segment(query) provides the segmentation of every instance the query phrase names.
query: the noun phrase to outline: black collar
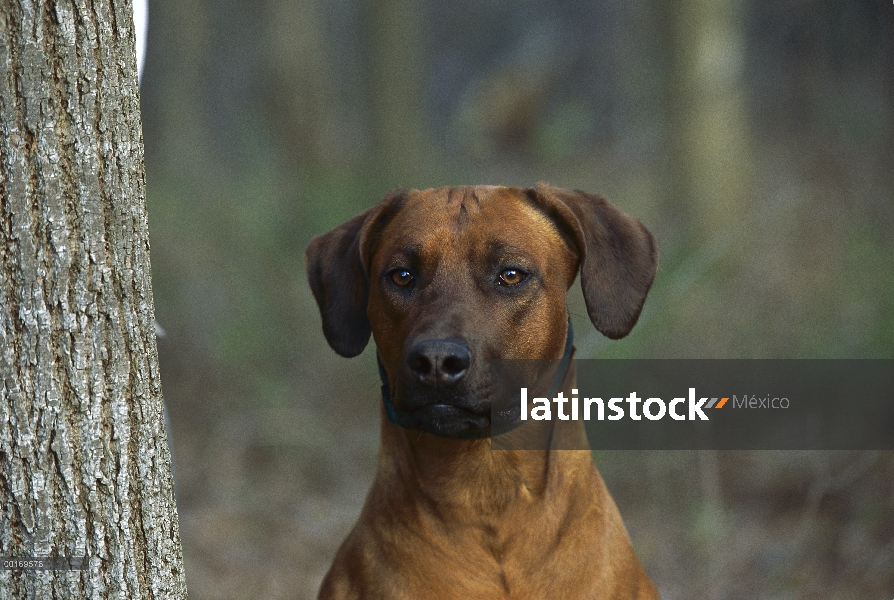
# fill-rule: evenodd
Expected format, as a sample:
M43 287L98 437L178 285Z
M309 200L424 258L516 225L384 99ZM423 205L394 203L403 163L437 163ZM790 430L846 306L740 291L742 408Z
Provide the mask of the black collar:
M411 423L408 414L399 411L394 405L391 398L387 375L377 352L377 363L382 384L381 388L384 408L389 421L404 428L417 429ZM569 367L573 349L573 326L569 317L564 353L556 372L551 389L547 394L548 398L552 397L557 391ZM503 425L497 428L482 432L472 432L468 434L453 436L457 439L481 439L505 433L514 429L523 423L519 418L514 421Z

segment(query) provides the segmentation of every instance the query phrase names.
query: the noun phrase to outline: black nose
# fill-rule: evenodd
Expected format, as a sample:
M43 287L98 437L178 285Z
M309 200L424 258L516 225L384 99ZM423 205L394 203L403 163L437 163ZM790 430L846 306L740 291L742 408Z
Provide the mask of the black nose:
M467 371L472 361L472 353L465 343L448 340L428 340L417 343L411 350L407 358L407 363L410 371L417 380L425 385L434 386L449 386L454 385L460 381Z

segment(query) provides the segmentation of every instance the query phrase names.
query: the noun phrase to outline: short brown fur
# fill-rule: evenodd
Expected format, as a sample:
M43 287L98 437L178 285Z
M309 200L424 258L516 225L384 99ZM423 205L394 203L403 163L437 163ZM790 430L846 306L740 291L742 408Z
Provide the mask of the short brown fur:
M480 396L487 388L482 363L493 358L560 358L564 352L568 315L564 297L579 270L590 319L609 338L623 337L634 326L657 268L657 247L651 234L637 221L598 196L541 185L532 189L475 186L392 192L375 208L310 242L306 256L311 287L321 311L327 341L340 355L355 356L373 335L396 407L411 412L437 402L459 407L436 417L430 427L446 427L442 436L395 426L382 411L379 468L358 522L341 547L319 593L321 599L405 598L420 599L658 599L658 594L637 559L618 511L586 450L492 451L490 439L469 440L449 437L479 417L453 418L452 414L478 414L483 410ZM412 365L412 356L421 346L443 342L467 349L471 360L455 379ZM545 422L555 447L584 435L581 422ZM528 277L519 285L501 285L506 267L524 271ZM393 283L395 269L408 271L413 283L405 287ZM575 385L573 367L560 386L567 392Z

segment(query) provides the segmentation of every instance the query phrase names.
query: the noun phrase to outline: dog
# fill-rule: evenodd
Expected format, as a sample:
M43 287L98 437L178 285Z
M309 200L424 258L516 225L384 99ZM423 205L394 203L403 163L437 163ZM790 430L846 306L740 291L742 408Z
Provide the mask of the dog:
M613 340L626 336L636 323L658 267L658 245L647 228L600 196L541 185L532 188L461 186L415 191L393 190L376 206L311 241L305 254L310 286L321 313L324 334L330 346L344 358L359 355L373 335L384 385L378 468L359 520L337 553L319 593L320 599L658 599L658 593L635 555L622 519L587 450L491 450L487 360L498 359L558 359L571 350L566 293L579 274L589 317L597 330ZM586 437L581 422L544 425L565 430L551 435ZM571 368L560 385L566 391L575 385Z

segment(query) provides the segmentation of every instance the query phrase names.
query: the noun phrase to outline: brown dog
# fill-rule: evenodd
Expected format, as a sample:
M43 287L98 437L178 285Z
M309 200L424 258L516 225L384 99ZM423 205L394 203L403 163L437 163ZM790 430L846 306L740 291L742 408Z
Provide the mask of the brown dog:
M563 356L568 324L565 294L579 271L590 319L598 330L612 339L625 336L636 322L658 266L655 240L641 223L598 196L540 185L533 189L479 186L391 192L380 204L309 243L306 256L311 288L321 311L325 336L334 350L346 358L360 354L373 334L386 383L378 470L358 523L341 547L320 591L320 598L495 599L658 599L658 594L639 563L617 509L586 450L491 450L487 360L498 358L557 358ZM555 435L584 436L582 421L560 434L554 421ZM561 386L566 391L575 385L571 369Z

